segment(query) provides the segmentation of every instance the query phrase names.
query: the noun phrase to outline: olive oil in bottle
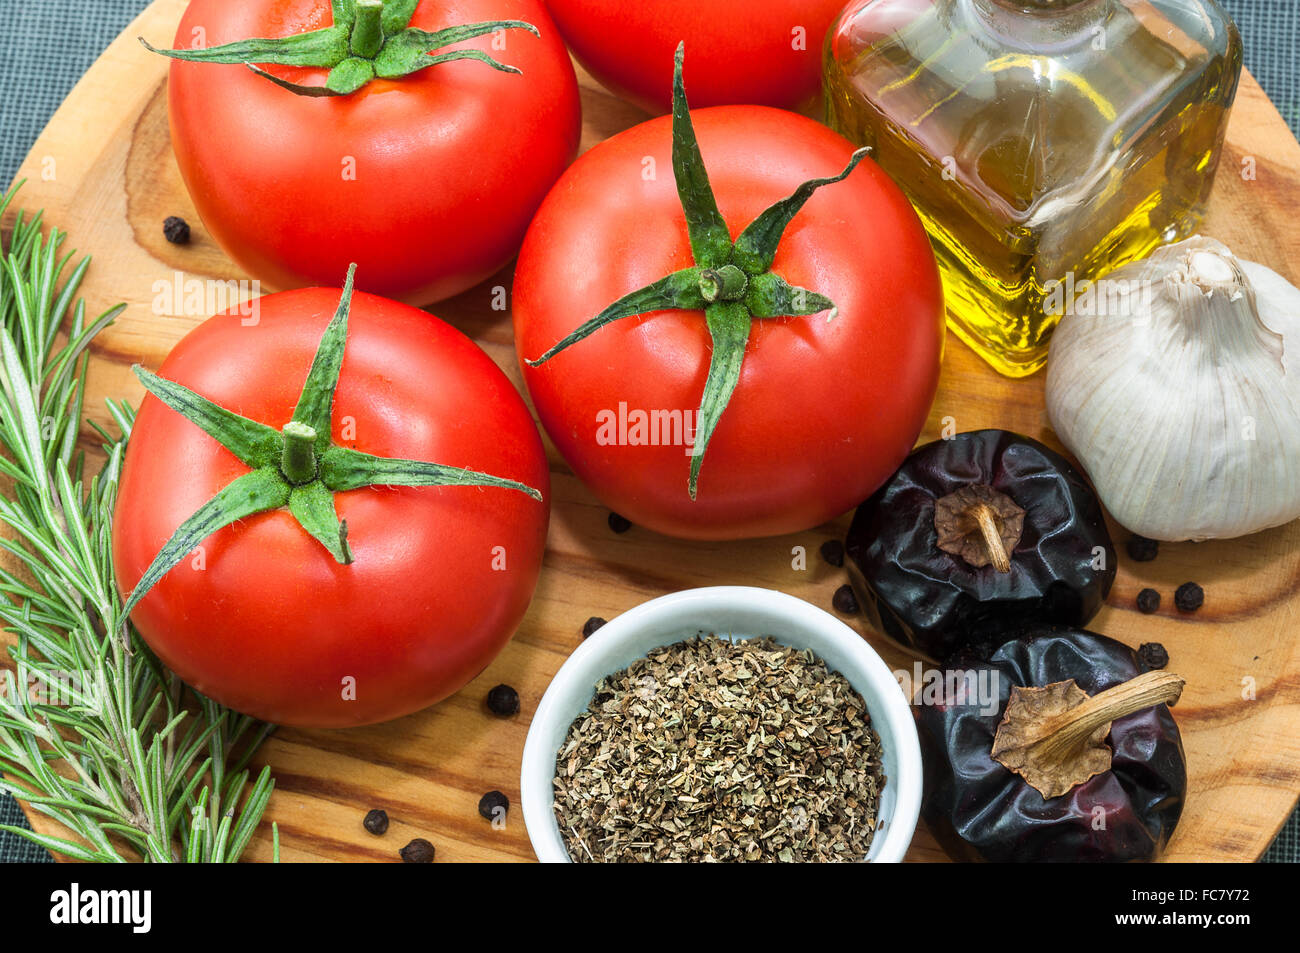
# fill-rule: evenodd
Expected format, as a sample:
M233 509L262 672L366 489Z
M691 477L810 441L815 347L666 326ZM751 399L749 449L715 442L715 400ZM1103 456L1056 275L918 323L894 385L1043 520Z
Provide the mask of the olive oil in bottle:
M949 325L1001 374L1028 375L1046 362L1050 332L1065 309L1061 288L1080 289L1107 271L1195 231L1207 201L1241 67L1241 41L1234 25L1213 0L858 0L845 10L826 38L825 83L829 123L849 139L873 147L873 157L907 193L930 233L944 279Z

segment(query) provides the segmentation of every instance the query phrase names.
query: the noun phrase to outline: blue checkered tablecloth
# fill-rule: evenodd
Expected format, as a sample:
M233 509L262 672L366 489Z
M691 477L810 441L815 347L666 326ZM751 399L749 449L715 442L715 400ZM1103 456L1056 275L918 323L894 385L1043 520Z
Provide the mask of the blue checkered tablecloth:
M0 23L4 26L3 55L0 59L0 88L6 92L0 113L0 183L9 183L33 142L69 90L103 50L147 4L148 0L44 0L40 3L0 0ZM1300 135L1300 0L1219 0L1235 19L1244 38L1247 65L1295 131ZM1275 862L1300 862L1300 811L1292 817L1263 860ZM51 860L45 851L16 836L0 832L0 862L41 862ZM13 799L0 795L0 824L25 824L22 815Z

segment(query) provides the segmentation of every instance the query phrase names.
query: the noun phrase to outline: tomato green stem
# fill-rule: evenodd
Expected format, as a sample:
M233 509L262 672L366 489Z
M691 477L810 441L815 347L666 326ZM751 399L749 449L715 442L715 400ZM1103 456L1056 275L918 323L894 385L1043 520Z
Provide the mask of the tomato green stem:
M705 300L711 303L717 301L738 301L743 298L748 287L748 276L738 267L728 264L716 269L706 269L701 272L700 291Z
M286 480L295 486L308 483L316 479L318 467L315 450L315 445L318 434L312 426L296 421L291 421L284 426L282 431L284 443L281 464L281 470Z
M243 65L263 78L295 94L313 98L351 95L376 78L398 79L454 60L473 59L501 72L520 73L518 68L500 62L479 49L439 50L491 33L521 29L539 37L538 28L524 21L506 20L457 25L432 32L410 26L420 0L332 0L333 22L327 27L286 37L240 40L209 48L170 50L154 48L142 36L139 41L150 51L179 60L212 64ZM325 84L300 84L277 76L263 68L267 65L286 65L329 70Z
M371 59L378 55L384 44L384 33L382 23L384 0L356 0L356 15L351 29L350 48L354 56Z

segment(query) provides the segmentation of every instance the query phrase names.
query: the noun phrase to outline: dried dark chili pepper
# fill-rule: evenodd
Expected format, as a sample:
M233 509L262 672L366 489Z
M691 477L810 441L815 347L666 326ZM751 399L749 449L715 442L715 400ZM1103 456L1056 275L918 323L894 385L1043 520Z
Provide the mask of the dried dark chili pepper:
M1079 629L1045 626L1029 630L997 647L969 645L944 662L941 683L963 689L938 699L920 695L915 709L925 766L925 815L930 828L954 857L999 862L1150 861L1162 851L1179 819L1187 787L1186 765L1179 731L1168 706L1181 693L1182 679L1171 673L1148 671L1134 650L1109 638Z
M906 647L939 660L965 643L983 637L991 624L1000 632L1017 625L1044 623L1083 625L1100 610L1115 578L1116 557L1098 500L1082 476L1063 457L1033 439L1004 431L987 430L962 434L918 448L882 488L858 508L847 538L850 577L872 624Z

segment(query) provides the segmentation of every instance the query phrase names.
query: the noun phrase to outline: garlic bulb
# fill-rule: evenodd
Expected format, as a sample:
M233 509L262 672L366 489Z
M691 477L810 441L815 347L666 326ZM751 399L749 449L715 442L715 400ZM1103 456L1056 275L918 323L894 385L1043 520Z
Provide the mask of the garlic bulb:
M1068 307L1051 343L1046 389L1048 416L1055 431L1089 474L1105 506L1122 526L1145 537L1171 541L1237 537L1300 518L1300 291L1271 269L1236 258L1222 243L1198 235L1109 273Z

